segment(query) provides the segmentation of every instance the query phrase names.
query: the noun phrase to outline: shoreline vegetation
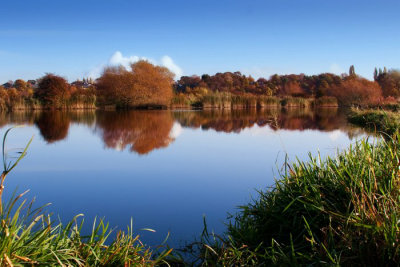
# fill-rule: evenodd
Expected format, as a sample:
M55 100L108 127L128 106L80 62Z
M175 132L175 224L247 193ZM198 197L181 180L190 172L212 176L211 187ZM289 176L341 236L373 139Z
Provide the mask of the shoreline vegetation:
M395 111L379 109L352 109L350 114L348 116L348 121L353 124L360 126L374 133L380 133L389 137L393 134L400 129L400 113ZM396 106L395 110L399 108Z
M200 76L183 76L178 80L174 80L174 74L164 67L154 65L147 61L142 60L132 64L128 70L121 66L105 68L101 76L97 79L86 78L69 83L65 78L52 74L47 74L36 80L25 81L21 79L7 82L0 86L0 111L51 109L204 109L258 109L282 107L335 107L339 106L352 107L375 107L397 105L400 97L400 71L396 70L379 69L374 71L374 82L355 74L354 66L350 67L348 74L337 75L330 73L324 73L317 75L294 74L286 75L273 75L268 79L262 78L256 79L238 72L217 73L213 75L204 74Z

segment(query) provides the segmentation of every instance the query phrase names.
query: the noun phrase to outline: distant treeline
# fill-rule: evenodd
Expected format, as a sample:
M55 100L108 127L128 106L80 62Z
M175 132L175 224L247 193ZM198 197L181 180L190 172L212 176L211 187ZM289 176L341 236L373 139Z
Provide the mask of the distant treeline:
M302 74L280 75L276 74L267 79L263 78L255 79L237 72L216 73L215 75L189 76L183 76L177 81L173 81L174 75L167 68L154 65L143 60L132 64L129 70L121 66L105 68L100 78L95 80L89 79L78 80L69 84L65 78L52 74L48 74L36 80L25 81L20 79L3 84L0 88L0 110L31 109L79 109L100 107L105 108L188 108L192 107L207 108L261 108L269 106L335 106L339 105L350 106L360 106L377 105L397 102L400 96L400 70L374 69L374 81L368 80L356 74L354 66L350 67L348 74L337 75L329 73L325 73L311 76Z
M96 98L96 90L94 84L88 84L86 81L84 82L77 81L69 84L65 78L52 74L46 74L46 75L37 80L31 80L27 82L21 79L19 79L14 82L8 82L0 86L0 110L38 109L58 109L71 108L76 109L95 108Z
M256 80L250 76L243 75L239 72L233 72L218 73L212 76L206 74L201 76L183 76L175 83L175 90L178 96L177 102L181 97L181 102L186 99L193 102L197 95L209 95L209 92L216 93L227 93L235 95L246 95L283 98L292 97L311 98L315 99L322 98L328 103L333 104L332 97L336 98L340 105L364 105L377 104L387 102L395 102L400 96L400 71L396 70L379 70L375 69L374 76L374 81L370 81L356 74L353 66L351 66L348 74L337 75L329 73L309 76L302 74L297 75L293 74L289 75L272 75L268 80L264 78L260 78ZM273 98L265 98L270 100L270 104L274 104ZM323 100L320 104L324 104Z

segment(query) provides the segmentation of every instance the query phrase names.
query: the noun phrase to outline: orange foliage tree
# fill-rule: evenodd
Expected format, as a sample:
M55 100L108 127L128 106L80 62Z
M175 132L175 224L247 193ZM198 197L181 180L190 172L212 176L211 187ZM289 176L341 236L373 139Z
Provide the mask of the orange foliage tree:
M302 89L300 85L297 81L290 81L286 83L285 83L283 87L284 95L297 96L305 96L305 92Z
M70 96L70 86L66 80L62 77L52 74L47 74L41 78L40 78L37 90L35 92L35 97L40 100L43 104L51 106L56 108L61 107L66 104Z
M375 78L382 88L383 95L386 97L400 97L400 71L398 70L388 70L390 71L386 72L380 74Z
M101 77L98 79L97 84L98 100L100 105L107 105L114 104L118 107L163 106L169 105L173 95L172 87L174 74L164 67L156 66L147 61L141 60L131 65L131 72L122 67L109 67L105 69Z
M382 92L381 88L377 82L373 82L361 77L355 76L347 76L340 85L333 86L331 90L331 94L337 98L339 102L343 105L357 105L361 106L363 105L374 104L380 101L382 97Z
M133 88L133 78L130 72L121 66L119 67L108 67L104 70L102 75L97 81L97 87L96 85L98 103L101 105L110 105L114 104L119 107L127 107L133 105L132 100L131 92Z
M7 110L8 108L8 97L7 90L3 88L5 87L0 86L0 111L3 110Z

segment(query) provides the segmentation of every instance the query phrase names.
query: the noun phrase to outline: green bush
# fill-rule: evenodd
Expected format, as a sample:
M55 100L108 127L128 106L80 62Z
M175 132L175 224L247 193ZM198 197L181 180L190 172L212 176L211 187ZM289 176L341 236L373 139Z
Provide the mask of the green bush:
M389 136L396 132L400 127L400 114L395 112L386 111L378 110L366 110L362 111L358 110L352 110L351 114L348 117L349 122L366 128L372 131L377 132L382 132L389 135Z

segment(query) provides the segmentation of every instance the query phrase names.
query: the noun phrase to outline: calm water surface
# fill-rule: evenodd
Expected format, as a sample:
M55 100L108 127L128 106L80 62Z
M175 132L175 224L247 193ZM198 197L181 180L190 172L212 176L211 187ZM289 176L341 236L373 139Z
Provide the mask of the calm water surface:
M343 111L336 109L307 110L295 109L285 111L277 110L255 111L135 111L113 112L109 111L41 112L17 112L0 115L0 131L1 137L9 126L26 123L26 128L15 129L9 137L8 148L16 148L24 146L31 136L35 136L28 155L6 181L6 199L16 187L19 192L30 189L29 198L35 197L37 205L52 203L48 210L65 222L80 213L85 214L86 227L90 228L94 217L104 217L114 227L125 229L133 217L134 229L141 234L144 241L150 244L160 244L167 234L171 232L170 244L176 246L198 237L203 228L203 215L207 220L209 229L222 234L228 213L235 213L236 207L250 201L257 190L273 185L278 170L282 165L287 154L290 160L306 159L309 151L315 154L319 151L323 156L332 155L364 136L363 131L347 124ZM139 230L142 228L153 228L155 233Z

